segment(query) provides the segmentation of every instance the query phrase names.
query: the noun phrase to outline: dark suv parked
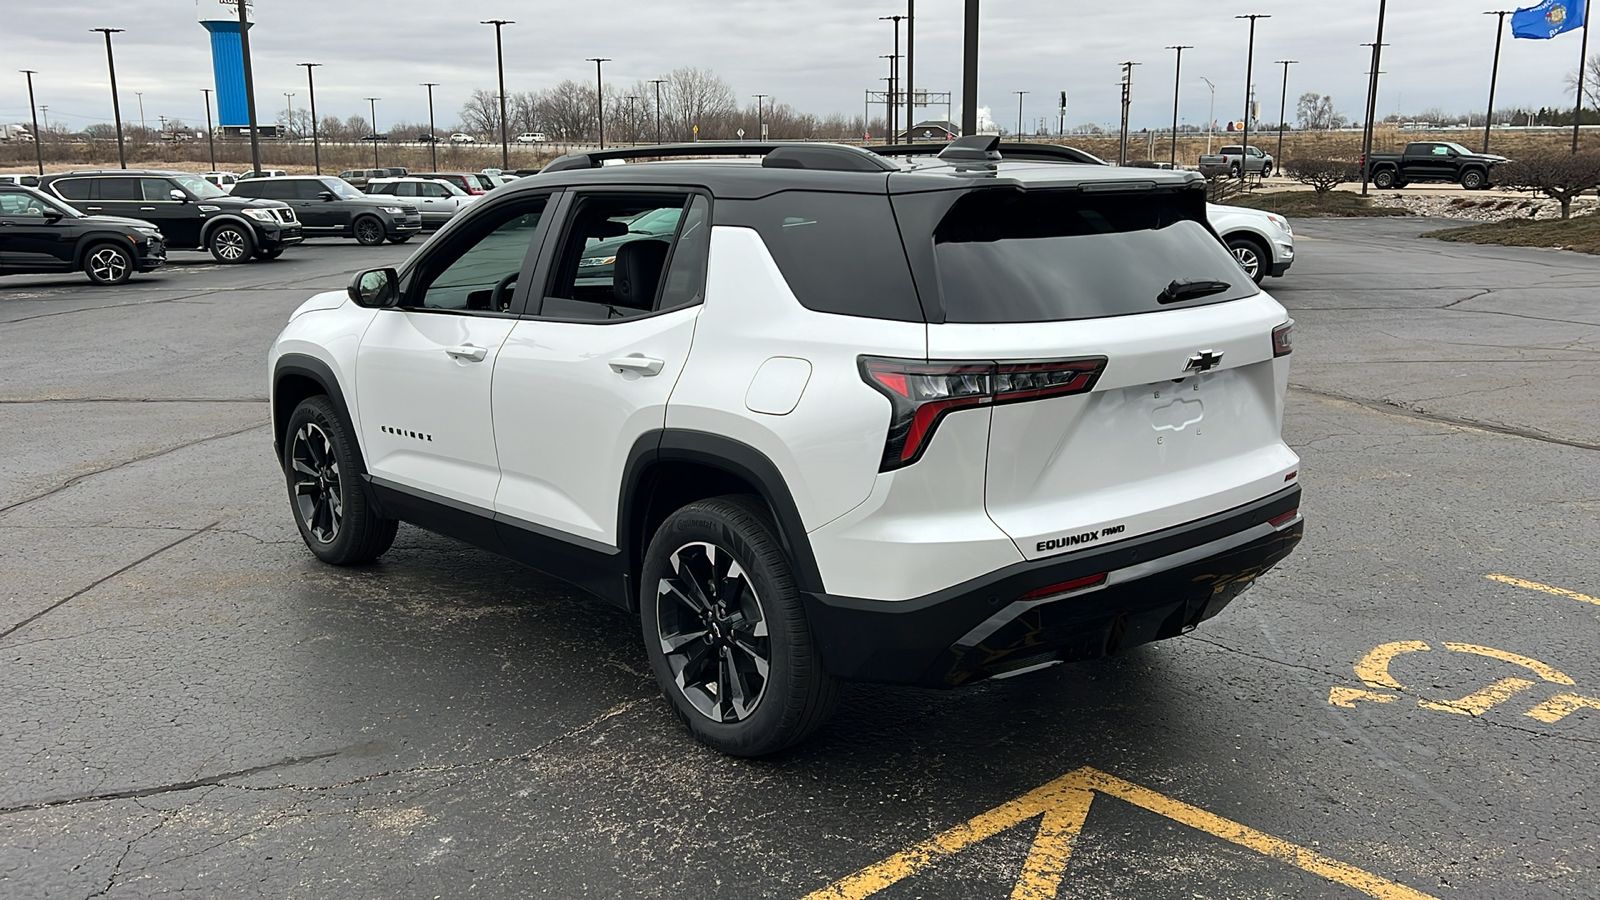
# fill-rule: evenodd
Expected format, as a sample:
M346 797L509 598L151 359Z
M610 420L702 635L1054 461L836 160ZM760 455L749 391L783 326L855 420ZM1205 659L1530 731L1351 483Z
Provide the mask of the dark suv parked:
M415 205L393 198L364 194L344 180L330 176L291 176L242 182L235 186L232 196L239 197L281 200L293 207L307 237L326 235L354 238L363 245L380 245L386 239L394 243L403 243L421 230L421 215Z
M106 216L83 216L70 205L54 199L37 190L17 185L0 184L0 275L66 272L82 269L95 284L113 285L125 283L134 272L150 272L165 263L165 247L162 233L150 222Z
M276 259L287 246L302 241L301 227L292 209L283 202L235 197L192 173L151 170L94 170L45 176L40 187L75 205L85 213L129 216L149 221L161 229L169 249L208 250L221 263L244 263L252 257Z

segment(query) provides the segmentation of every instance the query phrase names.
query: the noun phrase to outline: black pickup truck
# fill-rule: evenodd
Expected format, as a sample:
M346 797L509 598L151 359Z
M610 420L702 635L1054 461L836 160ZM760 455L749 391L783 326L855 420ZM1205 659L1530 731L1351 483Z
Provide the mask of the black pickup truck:
M1413 181L1438 181L1459 183L1469 191L1490 187L1493 167L1508 161L1506 157L1476 153L1455 142L1410 142L1402 153L1374 153L1362 162L1367 165L1372 184L1379 189L1401 188Z

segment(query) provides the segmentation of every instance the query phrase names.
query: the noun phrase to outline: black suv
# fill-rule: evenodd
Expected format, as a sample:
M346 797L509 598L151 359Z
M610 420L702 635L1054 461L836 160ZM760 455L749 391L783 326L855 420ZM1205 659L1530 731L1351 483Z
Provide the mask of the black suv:
M255 257L275 260L287 246L302 241L301 227L292 209L282 202L234 197L195 174L169 171L120 169L71 172L42 178L41 187L88 213L136 217L154 223L165 236L169 249L208 250L221 263L244 263Z
M285 201L293 208L307 237L323 235L355 238L362 245L380 245L386 239L396 244L405 242L421 230L421 215L416 206L396 198L372 196L361 192L347 182L331 176L292 176L242 181L235 186L231 196Z
M151 272L165 262L165 244L160 230L150 222L106 216L83 216L77 210L34 189L12 184L0 184L0 275L66 272L82 269L95 284L113 285L125 283L134 272Z

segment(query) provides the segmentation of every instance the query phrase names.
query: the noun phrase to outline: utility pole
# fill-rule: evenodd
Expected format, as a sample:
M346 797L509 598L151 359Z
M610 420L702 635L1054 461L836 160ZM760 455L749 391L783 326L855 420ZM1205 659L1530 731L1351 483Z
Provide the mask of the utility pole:
M1212 147L1214 131L1215 117L1215 84L1207 78L1203 76L1199 76L1201 80L1207 82L1211 97L1208 116L1207 131L1207 155L1212 154Z
M1506 9L1482 13L1486 15L1493 15L1498 16L1494 58L1489 91L1488 107L1484 130L1483 153L1488 155L1490 148L1490 131L1492 124L1495 97L1505 18L1513 12Z
M258 121L253 86L253 74L251 52L248 33L247 11L251 0L234 0L238 12L248 118L252 156L253 173L259 176L261 168Z
M655 114L655 129L656 133L655 138L657 144L661 144L663 140L661 110L662 106L661 97L661 85L667 81L666 79L653 79L649 81L655 86L656 105Z
M979 39L979 0L965 0L964 15L963 84L963 114L961 126L962 136L977 134L978 83Z
M111 34L123 32L121 28L92 28L91 31L104 33L107 54L108 66L119 155L119 168L127 168L124 140L115 73Z
M308 92L312 130L315 169L317 174L321 176L320 161L320 142L318 130L318 123L315 102L313 68L321 65L320 63L308 62L303 62L296 65L306 68L308 80Z
M1379 0L1380 4L1378 17L1376 38L1372 45L1372 55L1364 137L1363 139L1361 196L1367 196L1370 171L1370 157L1373 149L1377 96L1386 9L1386 0Z
M440 85L438 83L420 83L427 88L429 115L429 142L431 171L438 171L437 162L437 146L438 142L434 114L433 88Z
M1587 59L1587 45L1589 26L1590 1L1585 0L1585 11L1578 72L1577 88L1572 141L1572 153L1577 154L1579 143L1579 135L1584 99L1585 80Z
M891 133L888 143L892 145L899 143L897 124L900 82L898 75L898 61L900 57L899 30L900 23L905 17L900 15L880 16L879 20L893 21L894 33L893 54L891 58L891 69L887 107L888 111L888 126Z
M373 145L373 165L374 169L379 168L378 146L379 142L378 137L378 132L376 125L375 101L383 98L371 97L362 98L368 100L371 117L370 123L371 131L370 137Z
M142 100L142 92L136 91L137 105L138 105L141 129L141 132L147 132L146 120Z
M39 127L38 114L38 109L35 103L32 75L37 74L36 70L20 70L26 77L28 89L30 108L32 116L33 134L38 170L38 175L44 175L44 169L42 161L42 134Z
M1286 103L1288 74L1289 66L1300 62L1296 60L1278 60L1273 64L1280 64L1284 66L1283 77L1283 85L1280 103L1280 120L1277 149L1275 160L1277 168L1281 171L1283 164L1283 141L1286 122Z
M889 76L883 80L887 83L884 95L885 115L886 143L891 144L897 143L897 134L894 124L897 118L896 113L897 106L895 86L897 79L897 57L893 55L882 55L878 58L889 60Z
M510 168L510 140L506 135L506 55L501 49L501 41L498 36L502 26L513 26L518 23L507 19L485 19L485 21L479 22L480 26L494 26L494 67L499 70L499 85L501 85L501 169Z
M597 83L597 112L598 134L598 149L605 150L604 118L603 111L603 92L602 65L604 61L611 61L611 58L587 58L587 60L596 63Z
M627 118L627 123L628 137L630 146L636 146L638 142L637 137L637 121L635 111L636 104L640 97L633 95L629 95L621 98L628 101Z
M906 116L907 144L913 143L910 132L916 123L916 91L914 81L914 56L913 52L914 38L914 0L907 0L908 9L906 17L907 38L906 51L906 65L905 88L907 93Z
M1240 176L1241 183L1246 182L1249 156L1249 135L1252 113L1253 84L1253 54L1254 36L1257 19L1272 17L1265 14L1248 14L1234 17L1238 19L1248 19L1250 23L1247 57L1247 72L1243 138L1241 147Z
M1019 142L1023 140L1023 114L1024 98L1026 94L1031 92L1024 90L1013 91L1018 97L1018 112L1017 139Z
M1064 137L1064 125L1068 107L1068 92L1064 89L1060 91L1058 121L1058 137Z
M286 99L286 128L293 128L292 109L292 99L295 94L294 92L282 92Z
M766 141L766 135L762 110L762 105L763 99L772 95L768 94L755 94L753 98L757 99L758 111L758 118L757 141Z
M1127 165L1128 158L1129 120L1131 101L1131 84L1132 68L1142 63L1126 61L1119 64L1123 69L1123 78L1121 84L1121 121L1119 145L1119 165Z
M1179 97L1181 82L1181 64L1182 52L1186 49L1193 49L1193 45L1176 45L1165 48L1176 50L1176 56L1172 129L1171 140L1171 154L1168 167L1176 168L1176 150L1179 115Z
M211 89L202 89L206 109L207 131L211 171L217 171L215 152L214 130L211 107Z

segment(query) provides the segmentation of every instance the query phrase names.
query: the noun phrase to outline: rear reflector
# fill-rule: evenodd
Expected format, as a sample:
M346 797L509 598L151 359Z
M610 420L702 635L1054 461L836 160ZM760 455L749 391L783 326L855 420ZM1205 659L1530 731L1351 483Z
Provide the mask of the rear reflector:
M1268 524L1276 529L1280 529L1289 524L1299 516L1299 512L1297 508L1269 520Z
M1034 590L1021 596L1018 600L1027 601L1059 596L1101 585L1105 583L1109 573L1102 573L1085 577Z
M1273 352L1274 358L1289 355L1293 351L1292 330L1295 323L1291 320L1274 329L1272 333Z
M927 361L863 356L858 359L863 380L888 398L892 405L892 416L879 471L891 471L917 462L941 419L951 411L967 407L1020 402L1090 392L1106 366L1106 357L1088 357L1062 360L1013 362L965 361Z

